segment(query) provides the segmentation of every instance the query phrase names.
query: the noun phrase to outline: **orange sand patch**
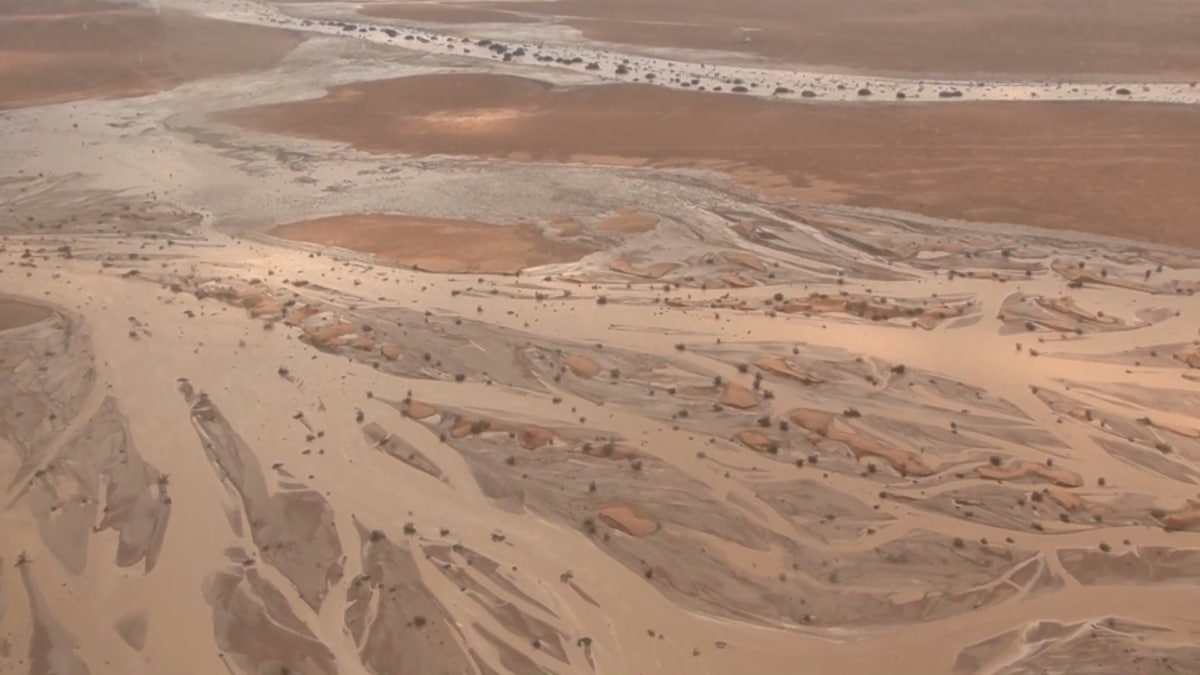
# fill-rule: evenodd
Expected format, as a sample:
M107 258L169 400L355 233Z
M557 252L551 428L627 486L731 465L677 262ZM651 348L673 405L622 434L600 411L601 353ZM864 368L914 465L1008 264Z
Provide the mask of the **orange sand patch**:
M270 291L259 285L242 286L228 285L218 281L205 281L197 285L197 297L212 297L236 307L246 308L253 318L275 319L281 318L283 314L283 307Z
M525 449L531 450L552 444L558 436L554 430L536 425L522 425L489 418L464 416L457 418L450 432L452 438L459 439L479 433L510 433L514 435Z
M965 307L961 305L941 305L925 310L916 320L917 325L924 330L931 330L945 320L958 317L963 315L965 311Z
M1168 514L1161 519L1161 521L1165 529L1173 531L1200 531L1200 501L1193 500L1189 500L1188 504L1184 509Z
M767 357L757 361L754 365L767 372L808 385L824 383L824 379L812 373L796 369L788 360L780 357Z
M658 522L640 516L631 506L608 506L599 511L598 516L604 522L612 527L619 529L634 537L644 537L655 533L659 528Z
M288 312L284 322L289 325L297 327L301 325L308 319L328 309L319 305L304 304L293 308Z
M748 388L738 384L730 382L725 384L720 400L721 404L727 406L740 409L748 409L758 406L758 399L754 392Z
M614 271L624 274L649 279L659 279L680 266L676 263L662 262L653 263L645 267L636 267L631 263L624 259L618 259L610 264L609 268Z
M230 303L247 309L252 317L272 319L282 317L282 307L278 300L269 291L253 287L237 291L232 297L224 298Z
M932 475L935 471L926 465L913 453L886 445L877 439L862 433L847 429L834 428L825 435L831 440L842 442L859 458L866 456L875 456L885 461L903 476L924 477Z
M574 375L586 379L590 379L596 376L600 371L599 365L594 361L587 357L577 355L573 355L564 359L564 364L570 371Z
M817 434L824 435L828 433L834 420L833 414L823 411L803 408L799 408L789 412L789 418L791 422L806 430Z
M892 208L943 217L1009 222L1200 246L1188 176L1200 175L1200 112L1193 107L1124 103L965 103L946 105L817 106L631 84L560 88L524 78L479 74L437 74L333 87L324 98L245 109L220 114L223 121L269 132L346 142L369 151L418 155L448 154L509 158L520 152L533 161L569 161L581 155L606 155L627 163L661 167L723 166L753 168L780 175L799 187L818 180L838 187L815 195L820 201ZM438 120L505 111L502 121L467 133ZM1077 169L1063 172L1064 161Z
M322 325L306 328L305 332L314 346L321 348L328 348L339 346L343 343L342 338L354 334L354 328L352 324L341 320Z
M94 98L111 98L151 94L196 79L272 67L304 39L298 32L205 19L188 14L88 0L40 0L36 2L8 0L0 5L0 110Z
M738 431L733 438L738 442L753 450L761 452L768 452L773 448L777 448L779 444L769 435L756 429L745 429Z
M598 227L602 232L617 233L643 233L654 229L659 221L657 217L631 209L621 209L618 213L601 221Z
M982 478L1001 481L1028 479L1039 481L1046 481L1063 487L1074 488L1082 486L1083 482L1080 475L1072 471L1059 467L1047 466L1043 464L1028 462L1021 462L1005 466L997 467L988 464L977 467L975 472Z
M1175 359L1180 360L1190 368L1200 368L1200 345L1175 353Z
M276 226L270 232L271 236L367 253L390 262L413 266L425 271L448 273L515 273L527 267L577 260L592 250L579 243L551 239L533 225L491 225L477 222L415 217L391 214L363 214L334 216Z
M396 361L403 353L402 347L393 343L388 343L381 346L380 349L381 354L389 361Z
M1066 511L1074 513L1086 508L1086 503L1080 496L1055 488L1046 488L1045 493L1046 497L1058 505Z
M756 285L755 281L740 274L726 274L721 277L722 280L727 287L734 288L748 288Z
M418 420L423 420L439 413L438 408L428 404L412 399L408 399L404 405L403 411L406 416Z

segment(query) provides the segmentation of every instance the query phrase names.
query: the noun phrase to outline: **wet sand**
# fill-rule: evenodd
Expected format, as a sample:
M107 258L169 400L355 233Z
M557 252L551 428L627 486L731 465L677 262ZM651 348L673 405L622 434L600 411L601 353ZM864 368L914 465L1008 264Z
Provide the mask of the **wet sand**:
M586 39L656 48L673 47L748 53L774 61L885 72L976 74L1130 74L1184 79L1200 77L1200 59L1192 41L1200 10L1185 0L1098 4L1084 0L1059 1L1050 5L1032 0L1005 2L926 0L839 2L832 0L755 0L734 4L713 0L558 0L554 2L501 1L460 3L412 2L367 6L364 14L420 22L458 23L551 21L579 30Z
M1185 106L1019 103L849 107L801 106L632 85L557 87L530 79L484 75L431 75L336 87L319 99L222 113L221 120L256 130L347 143L377 153L481 155L497 159L715 169L789 199L909 210L947 218L1015 223L1199 246L1188 189L1191 176L1200 170L1200 126L1196 110ZM333 120L360 120L350 124L333 124Z
M1189 106L1013 104L845 105L784 103L629 86L594 86L554 65L535 71L549 82L497 76L474 58L432 55L431 48L363 44L385 28L332 25L357 11L315 3L302 11L327 22L280 66L195 82L163 94L8 110L0 120L0 288L0 673L286 673L731 673L856 673L1195 672L1200 665L1194 607L1200 598L1200 342L1196 320L1200 259L1185 217L1194 200L1184 178L1196 143ZM241 21L250 10L236 3L165 0L164 13L184 6Z

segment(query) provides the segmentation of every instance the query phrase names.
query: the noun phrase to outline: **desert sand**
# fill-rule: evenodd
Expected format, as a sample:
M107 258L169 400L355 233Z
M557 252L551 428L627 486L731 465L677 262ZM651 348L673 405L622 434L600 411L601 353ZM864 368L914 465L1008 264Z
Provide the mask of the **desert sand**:
M290 31L210 20L186 13L160 10L131 3L112 3L101 0L6 0L0 4L0 110L92 98L147 95L192 80L273 66L302 40L301 34Z
M808 201L893 208L950 218L1068 228L1200 247L1189 186L1200 169L1200 108L1147 105L1039 104L868 107L804 106L644 86L554 87L532 79L485 75L430 75L335 87L319 99L228 112L221 119L253 129L349 143L372 152L423 155L451 154L535 161L627 164L633 166L718 169L733 173L736 179ZM1061 169L1065 161L1084 167L1085 177ZM361 119L363 123L339 125L335 120Z
M361 12L368 16L437 23L524 23L542 21L577 29L585 39L654 48L671 47L748 53L776 61L878 72L981 75L1128 74L1169 78L1200 78L1200 55L1194 47L1194 29L1200 18L1200 8L1185 0L1156 0L1138 3L1097 3L1086 0L1060 0L1049 5L1033 0L1003 2L934 0L871 0L851 3L828 0L756 0L734 3L712 0L562 0L547 3L512 0L434 2L416 1L365 5Z
M856 81L831 68L813 100L611 80L564 55L601 53L608 70L624 56L586 31L556 40L541 21L590 22L599 3L378 5L166 0L150 7L6 2L4 18L97 40L80 50L32 39L4 53L0 77L14 78L0 130L0 673L311 675L710 673L983 674L1200 672L1200 299L1195 103L1174 101L1192 52L1172 46L1166 0L1142 8L1112 2L1095 20L1143 21L1075 69L1072 43L1045 44L1072 6L931 12L920 20L955 34L955 15L989 25L1041 17L1024 44L1054 76L1122 72L1139 97L1080 87L1073 102L985 99L999 81L981 78L974 101L934 95L899 105L832 93ZM809 79L769 45L803 27L783 4L750 3L745 24L786 17L757 53L773 71ZM543 44L540 59L478 44L516 25ZM622 31L678 14L658 4L609 6ZM911 33L827 61L837 67L873 68ZM933 49L894 67L919 73L977 69ZM672 62L701 64L670 25L647 42ZM698 5L695 22L708 32L730 7ZM704 82L741 77L724 65ZM1018 60L980 70L1024 72ZM881 7L875 30L897 18ZM130 57L158 65L133 72Z

